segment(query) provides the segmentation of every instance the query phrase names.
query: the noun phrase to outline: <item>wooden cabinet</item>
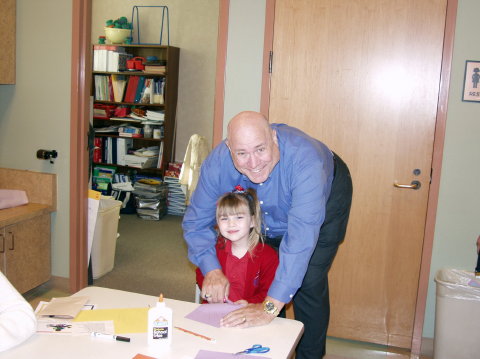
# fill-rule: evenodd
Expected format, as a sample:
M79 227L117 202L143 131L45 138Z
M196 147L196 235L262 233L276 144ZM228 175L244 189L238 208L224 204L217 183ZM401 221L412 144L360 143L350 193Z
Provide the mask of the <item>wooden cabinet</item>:
M51 273L50 242L50 214L44 214L10 225L0 228L0 264L3 272L15 288L21 293L23 293L49 280Z
M0 0L0 7L1 11L0 22L0 41L2 49L0 52L0 84L15 84L15 80L16 68L15 64L16 42L16 0Z
M48 281L51 275L51 213L56 210L56 184L57 180L55 174L5 168L0 168L0 189L25 190L28 200L28 204L8 208L0 209L0 269L19 292L23 293Z
M94 164L111 165L117 167L117 172L126 173L132 170L136 172L147 172L162 175L167 165L174 157L174 138L178 85L179 48L171 46L148 45L105 45L111 51L125 51L131 59L141 57L145 59L155 56L165 67L165 73L151 72L140 70L114 72L104 71L92 71L92 94L94 101L93 126L95 130L94 150L93 159ZM125 164L120 159L124 154L117 145L119 138L128 138L133 149L137 149L155 146L159 146L161 159L153 167L143 169ZM134 78L148 80L158 83L164 82L163 98L162 103L141 103L138 99L133 101L126 98L130 85ZM137 120L122 119L115 111L123 108L129 113L133 109L144 111L164 112L164 121L152 127L161 131L161 138L154 138L143 133L146 119L141 121ZM143 131L137 137L130 137L120 136L114 127L123 125L134 127ZM93 56L94 70L99 56L96 52L99 45L93 45L94 52ZM126 83L119 96L118 85L119 78ZM99 129L104 129L114 126L110 132L100 132ZM106 110L107 118L102 118L102 107ZM143 89L139 85L136 90L137 95ZM101 85L102 81L108 87ZM152 126L151 122L148 126Z

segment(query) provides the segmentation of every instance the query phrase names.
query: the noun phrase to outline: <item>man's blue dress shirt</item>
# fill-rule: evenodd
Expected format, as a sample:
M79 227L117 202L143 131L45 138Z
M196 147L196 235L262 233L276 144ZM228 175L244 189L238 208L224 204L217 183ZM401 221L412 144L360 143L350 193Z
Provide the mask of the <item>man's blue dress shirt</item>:
M262 213L262 231L265 237L283 237L279 250L280 263L274 280L267 295L287 304L301 285L311 256L316 246L320 229L325 217L325 206L329 196L334 173L334 168L332 152L322 143L297 129L283 124L270 124L276 131L280 155L280 159L267 180L259 184L252 183L247 177L236 170L225 142L218 145L203 162L199 181L183 220L184 237L188 245L188 257L205 274L212 270L221 268L217 259L215 249L217 234L214 230L216 203L220 196L233 190L237 184L245 188L255 188L260 202Z

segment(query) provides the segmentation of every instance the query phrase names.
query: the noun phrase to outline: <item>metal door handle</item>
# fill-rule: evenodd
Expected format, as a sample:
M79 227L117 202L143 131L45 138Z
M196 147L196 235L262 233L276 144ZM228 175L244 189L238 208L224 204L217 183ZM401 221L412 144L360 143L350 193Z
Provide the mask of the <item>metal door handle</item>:
M9 249L10 250L14 250L14 245L15 237L13 232L9 231L8 234L10 234L11 242Z
M393 185L397 188L410 189L417 190L421 187L421 183L418 181L415 180L410 183L412 184L400 184L396 182L395 181Z

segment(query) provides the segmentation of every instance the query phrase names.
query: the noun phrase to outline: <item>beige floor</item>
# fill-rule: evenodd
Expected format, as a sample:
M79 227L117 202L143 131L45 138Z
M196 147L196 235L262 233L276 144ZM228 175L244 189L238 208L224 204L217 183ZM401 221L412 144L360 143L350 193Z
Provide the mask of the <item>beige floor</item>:
M346 340L334 338L327 338L327 354L324 359L377 359L381 358L396 359L431 359L432 355L428 354L420 357L412 356L407 350L390 348L384 346L367 343ZM68 292L52 287L47 283L24 294L24 296L34 309L41 300L48 301L52 298L71 295Z

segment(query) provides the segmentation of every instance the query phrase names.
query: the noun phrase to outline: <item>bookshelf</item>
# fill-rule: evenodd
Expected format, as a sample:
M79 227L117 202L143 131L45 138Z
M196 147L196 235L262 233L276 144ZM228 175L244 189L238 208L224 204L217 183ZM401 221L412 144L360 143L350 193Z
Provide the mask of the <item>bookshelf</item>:
M117 173L133 173L157 175L163 175L168 163L174 159L174 137L178 88L179 48L171 46L151 45L104 45L94 44L92 48L93 54L92 88L91 92L94 99L93 124L95 132L93 161L94 165L111 166L116 168ZM132 163L125 163L124 156L128 148L135 149L148 148L156 145L160 148L159 159L154 165L149 164L146 169ZM129 70L134 60L147 59L153 56L157 57L156 66L165 66L156 72L154 66L150 72L142 69Z

